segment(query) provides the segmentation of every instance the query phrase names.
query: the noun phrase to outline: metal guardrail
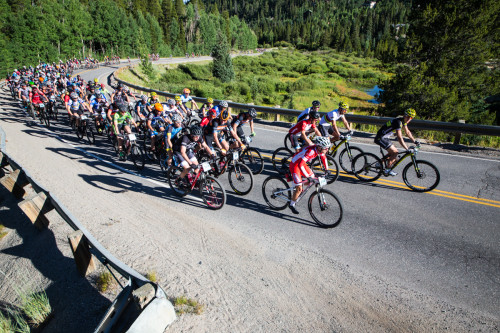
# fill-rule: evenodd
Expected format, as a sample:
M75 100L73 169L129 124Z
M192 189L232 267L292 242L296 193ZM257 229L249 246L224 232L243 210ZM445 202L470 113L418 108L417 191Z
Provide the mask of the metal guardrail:
M478 135L495 136L500 136L500 126L495 126L471 124L421 120L414 119L411 123L411 129L437 131L463 134L464 133ZM267 107L240 103L228 102L229 106L232 108L246 110L244 109L255 108L257 112L267 113L280 115L297 116L303 111L301 110ZM348 114L345 115L349 122L361 124L381 125L394 118ZM137 90L150 93L155 92L159 95L169 97L173 97L179 94L174 94L132 84L115 77L116 70L113 74L115 80ZM206 102L206 98L192 97L197 102ZM213 101L219 102L218 99Z

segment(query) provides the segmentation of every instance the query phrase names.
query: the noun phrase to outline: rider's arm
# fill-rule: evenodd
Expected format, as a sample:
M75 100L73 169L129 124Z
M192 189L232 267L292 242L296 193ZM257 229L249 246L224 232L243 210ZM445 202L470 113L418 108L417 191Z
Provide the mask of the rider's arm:
M187 155L186 151L186 147L182 145L181 144L180 151L181 155L185 161L189 164L191 164L190 161L189 157Z
M408 150L408 148L404 141L404 138L403 138L401 129L397 129L396 132L396 134L398 141L405 150Z
M352 131L351 130L349 123L346 118L347 117L343 116L342 119L345 126L348 131Z
M254 128L254 122L252 118L249 122L249 124L252 136L253 135L255 135Z
M403 125L403 129L405 130L406 135L410 138L413 143L417 142L416 141L413 136L411 132L408 128L407 125Z
M112 93L110 97L111 103L114 103L114 98L115 94L113 91L113 95Z
M313 143L308 137L306 133L305 129L301 131L301 136L304 141L308 143L309 146L313 145ZM315 130L317 130L316 128Z
M332 120L331 125L332 123L333 132L336 137L339 137L340 135L340 133L335 120Z

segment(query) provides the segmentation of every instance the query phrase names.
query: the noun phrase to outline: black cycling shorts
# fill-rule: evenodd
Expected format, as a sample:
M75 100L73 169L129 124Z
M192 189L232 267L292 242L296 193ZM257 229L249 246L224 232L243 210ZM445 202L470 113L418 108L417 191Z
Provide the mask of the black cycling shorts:
M377 137L379 136L375 137L374 142L383 148L383 149L388 150L393 144L389 138L385 137Z

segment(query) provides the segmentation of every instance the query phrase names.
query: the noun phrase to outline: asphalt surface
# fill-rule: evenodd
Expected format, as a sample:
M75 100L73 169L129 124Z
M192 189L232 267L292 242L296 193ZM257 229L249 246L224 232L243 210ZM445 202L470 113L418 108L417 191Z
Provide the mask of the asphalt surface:
M321 229L314 224L307 211L305 201L299 204L300 216L295 216L289 211L274 212L268 209L261 192L263 179L274 173L268 159L263 174L256 176L253 190L249 195L242 197L234 195L224 174L221 178L228 194L228 201L222 210L215 212L200 208L200 200L196 195L181 199L174 198L168 190L165 199L177 207L185 207L187 214L211 215L225 226L241 233L256 232L293 241L305 248L348 266L352 271L362 275L374 276L383 281L410 289L465 309L472 309L499 320L500 293L500 161L495 159L453 155L422 151L418 158L430 161L440 169L441 181L437 189L428 193L415 193L405 186L400 175L402 170L400 165L398 176L382 179L375 183L362 183L344 173L330 188L341 198L344 208L344 220L335 229ZM150 164L138 176L131 162L120 162L113 153L112 147L104 137L98 137L96 145L91 146L79 141L67 125L66 116L54 123L49 130L33 125L19 110L18 104L7 98L5 92L0 98L1 116L0 125L7 130L12 123L25 124L22 131L38 138L39 151L50 151L67 156L67 164L60 167L67 169L84 157L86 164L96 166L96 174L100 174L100 169L116 169L116 179L107 171L101 173L109 178L106 182L90 175L80 175L83 179L99 188L114 186L130 189L129 182L136 188L168 188L168 184L159 175L159 166ZM257 135L252 144L268 157L282 144L284 135L283 129L258 124L256 128ZM80 72L86 81L97 77L104 83L115 68L106 67L95 70ZM378 153L378 147L356 140L356 135L351 143L365 150ZM140 190L138 194L146 200L154 191ZM8 134L8 141L16 139L11 129ZM55 144L62 145L68 150L50 148ZM11 146L8 142L6 150L10 153ZM11 151L15 154L22 154L21 151ZM57 196L64 201L64 195Z

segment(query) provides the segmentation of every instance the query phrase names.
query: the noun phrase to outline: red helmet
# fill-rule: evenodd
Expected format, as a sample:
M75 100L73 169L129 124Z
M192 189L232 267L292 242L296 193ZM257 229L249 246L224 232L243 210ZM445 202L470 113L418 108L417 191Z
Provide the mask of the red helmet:
M216 117L217 113L215 109L211 108L213 109L210 109L208 112L208 116Z

